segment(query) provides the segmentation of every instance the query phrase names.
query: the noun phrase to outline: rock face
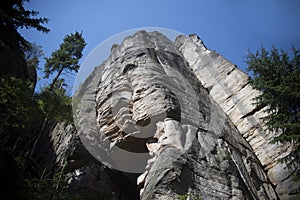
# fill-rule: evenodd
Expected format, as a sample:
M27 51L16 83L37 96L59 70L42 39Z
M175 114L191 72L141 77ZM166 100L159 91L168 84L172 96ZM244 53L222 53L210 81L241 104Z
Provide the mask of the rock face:
M215 52L208 50L200 39L195 35L190 35L190 37L181 36L176 39L176 45L181 52L191 68L204 87L208 88L210 96L212 97L233 123L236 127L238 131L246 140L250 145L263 167L281 199L299 199L299 182L294 182L292 175L296 169L285 169L283 164L279 160L289 154L294 147L292 145L270 144L271 140L275 137L277 133L267 131L263 121L260 119L265 116L263 109L256 109L253 103L253 99L259 95L259 91L253 89L249 83L249 77L234 65Z
M67 171L68 185L68 190L73 194L80 195L80 199L87 200L137 200L139 197L139 193L136 184L130 180L131 177L123 173L106 167L94 158L86 149L82 144L75 128L73 125L68 125L64 123L57 123L50 131L48 129L40 140L35 156L40 163L45 164L49 170L55 166L63 167L66 173Z
M179 36L174 43L160 33L140 31L128 37L119 45L114 45L110 56L102 65L96 68L77 92L75 102L75 115L77 131L70 127L56 127L52 133L52 139L57 163L72 163L70 169L70 188L76 191L82 191L91 195L90 199L140 199L144 200L157 199L178 199L179 197L209 199L299 199L299 183L293 182L291 175L294 170L285 170L278 160L288 154L292 147L268 144L275 133L266 133L263 123L259 119L264 113L252 106L252 98L260 94L248 84L248 76L218 54L207 49L196 35ZM137 197L137 184L139 189L140 197Z

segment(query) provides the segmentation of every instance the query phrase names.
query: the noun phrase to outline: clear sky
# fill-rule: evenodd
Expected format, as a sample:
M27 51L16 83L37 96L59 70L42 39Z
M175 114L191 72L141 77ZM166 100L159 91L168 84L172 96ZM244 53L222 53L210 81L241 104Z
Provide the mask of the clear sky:
M180 0L106 0L33 0L25 4L25 8L39 11L39 17L49 17L50 21L46 26L50 29L50 33L43 34L34 30L21 30L21 34L28 40L42 46L46 57L50 56L52 51L56 50L66 34L74 33L76 31L82 31L87 44L81 64L87 56L97 45L113 35L131 29L142 27L159 27L172 29L185 34L196 33L204 42L207 47L220 53L243 70L246 68L245 57L248 49L253 52L263 46L268 49L273 45L288 51L293 45L300 50L300 0ZM71 85L72 81L76 77L68 77ZM41 66L45 63L41 61Z

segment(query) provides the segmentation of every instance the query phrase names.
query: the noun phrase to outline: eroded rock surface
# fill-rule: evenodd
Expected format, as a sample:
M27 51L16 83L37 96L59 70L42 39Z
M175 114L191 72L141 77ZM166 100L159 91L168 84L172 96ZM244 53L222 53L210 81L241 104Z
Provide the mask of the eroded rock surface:
M275 133L265 133L263 124L259 119L263 114L262 110L256 110L250 101L259 93L248 84L248 76L218 54L207 49L196 35L179 36L174 43L160 33L141 31L126 38L121 44L113 46L110 57L93 71L77 92L74 102L75 121L77 129L74 133L71 127L59 127L51 134L57 163L72 163L70 185L75 191L84 188L84 193L97 194L94 198L123 199L136 199L135 192L127 194L125 192L134 189L126 186L135 181L140 190L140 200L158 199L177 199L181 196L192 197L200 197L204 199L298 199L299 183L293 182L290 176L294 170L285 170L278 160L288 154L292 147L268 144Z
M251 147L242 136L231 121L202 85L189 66L179 48L165 36L157 32L149 33L142 31L128 37L119 45L114 45L111 55L89 78L89 84L95 92L95 100L88 110L85 106L80 106L78 113L87 113L94 106L96 110L93 117L89 114L79 118L79 124L84 124L83 120L94 117L96 129L91 132L87 132L82 129L81 135L84 143L88 144L88 150L97 156L99 151L106 152L105 156L109 155L106 160L99 156L103 160L107 161L109 166L130 169L135 169L144 172L138 179L139 187L141 187L141 199L175 199L182 195L195 195L207 199L277 199L277 195ZM144 159L137 161L129 157L136 153L141 154ZM125 150L127 154L123 154Z
M178 37L175 44L183 55L185 59L203 86L209 90L209 94L221 108L237 128L238 132L245 138L250 145L253 151L266 171L271 182L276 186L276 190L281 199L300 199L299 186L299 182L295 182L292 175L297 168L289 169L284 168L280 160L289 154L294 147L293 145L271 144L272 139L278 134L268 131L261 118L265 116L264 109L256 109L253 99L258 96L260 92L252 88L249 82L249 77L230 62L217 53L206 48L200 38L196 35L190 35L190 37L182 36ZM289 182L289 188L284 183Z

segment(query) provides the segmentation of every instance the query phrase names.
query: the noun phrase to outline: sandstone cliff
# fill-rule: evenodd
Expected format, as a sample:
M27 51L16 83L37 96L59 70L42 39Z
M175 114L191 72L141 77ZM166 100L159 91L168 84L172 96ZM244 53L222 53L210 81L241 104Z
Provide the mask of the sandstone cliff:
M74 102L74 109L77 131L70 126L64 127L60 124L50 133L57 164L69 163L70 190L85 192L87 199L176 199L184 196L188 198L197 197L204 199L299 199L299 183L293 182L291 175L293 170L286 170L278 160L290 153L291 147L268 143L276 133L266 132L263 123L259 118L264 114L262 110L256 110L251 101L259 93L248 84L249 77L231 63L215 52L208 50L196 35L179 36L174 43L160 33L140 31L132 36L128 36L120 45L114 45L110 57L93 71L77 92ZM137 192L141 193L139 198Z
M285 169L285 166L279 160L289 154L294 146L289 145L275 144L270 144L271 140L275 137L277 133L267 131L261 118L265 115L263 109L259 110L253 104L254 98L258 96L259 92L251 87L249 83L249 77L234 65L215 52L211 51L205 47L202 41L195 35L190 35L190 38L182 36L177 38L176 45L182 53L197 77L204 86L209 89L209 94L221 108L233 123L241 135L247 140L260 162L263 166L270 180L275 187L278 194L282 199L299 199L299 183L294 182L291 175L296 169Z

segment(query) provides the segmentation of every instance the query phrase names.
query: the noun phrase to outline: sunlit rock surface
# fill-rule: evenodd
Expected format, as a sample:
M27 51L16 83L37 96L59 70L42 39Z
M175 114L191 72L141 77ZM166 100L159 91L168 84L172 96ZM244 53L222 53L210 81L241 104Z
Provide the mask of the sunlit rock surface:
M217 53L206 48L200 38L196 35L190 35L190 37L182 36L178 37L175 44L183 55L185 59L203 86L209 90L209 94L225 113L236 127L238 131L246 140L250 145L255 155L256 155L267 174L270 180L275 187L277 192L281 199L299 199L299 182L295 182L292 175L297 168L289 169L285 169L284 165L279 160L288 155L294 147L293 145L269 144L278 133L268 131L261 118L265 116L264 109L259 110L255 108L253 99L259 95L259 91L253 89L249 83L249 77L234 65Z
M93 71L77 92L74 101L74 109L77 132L68 131L62 132L60 126L52 132L54 148L58 163L72 162L74 167L70 171L70 185L75 191L78 184L88 183L90 192L102 195L111 192L106 198L117 199L177 199L181 196L211 199L299 199L299 183L293 182L290 176L294 170L286 170L278 160L287 155L292 147L280 145L269 144L274 134L267 132L259 118L263 116L263 111L254 109L252 99L260 93L253 89L248 82L249 77L231 63L215 52L208 50L196 35L179 36L174 43L160 33L140 31L132 36L127 37L122 43L113 47L110 57ZM91 155L83 164L80 156L73 159L67 159L66 152L86 152L85 147ZM126 194L120 189L134 182L139 187L127 187L126 191L133 190ZM74 146L72 134L80 137L80 145ZM92 155L103 164L92 161ZM107 187L103 187L103 181L109 183ZM123 177L118 184L118 176ZM135 196L138 190L140 197ZM85 181L78 182L80 178Z

